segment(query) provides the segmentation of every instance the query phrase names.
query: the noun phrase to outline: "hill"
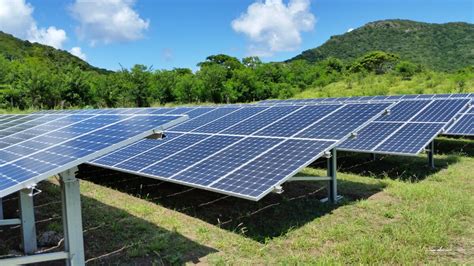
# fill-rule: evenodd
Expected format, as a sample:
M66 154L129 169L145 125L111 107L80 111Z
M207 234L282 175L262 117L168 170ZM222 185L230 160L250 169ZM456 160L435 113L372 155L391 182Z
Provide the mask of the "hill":
M30 58L34 57L52 64L59 67L72 66L78 67L82 70L87 71L95 71L99 73L109 73L110 71L92 66L83 60L67 52L68 51L59 50L49 46L21 40L9 34L0 31L0 55L2 55L9 60Z
M347 61L351 61L371 51L378 50L398 54L402 59L421 64L431 69L441 71L451 71L474 65L474 24L457 22L453 23L437 24L417 22L408 20L383 20L369 23L350 32L340 35L333 36L321 46L306 51L288 61L302 59L311 62L317 62L332 56Z

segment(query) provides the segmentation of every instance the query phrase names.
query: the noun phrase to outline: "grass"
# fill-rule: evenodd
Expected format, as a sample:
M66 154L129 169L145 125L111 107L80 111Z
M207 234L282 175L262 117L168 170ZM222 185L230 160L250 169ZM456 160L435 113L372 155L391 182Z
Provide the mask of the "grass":
M365 75L359 74L349 75L339 81L333 82L325 86L321 86L311 87L295 95L291 98L309 98L328 97L351 96L380 95L413 94L427 94L450 93L470 93L474 92L474 79L471 74L467 80L459 78L457 74L443 73L422 72L415 75L409 79L405 79L399 75L391 74L380 75L370 74Z
M474 263L474 172L474 144L472 140L442 138L437 143L436 170L429 170L426 165L426 157L380 157L372 162L366 154L339 153L339 193L345 197L337 206L318 202L326 193L321 183L303 182L291 182L284 186L285 192L280 195L272 194L257 203L181 186L87 166L81 166L81 185L86 256L90 264L172 264L191 263L248 265L255 264L419 264ZM56 179L40 184L44 192L35 198L39 233L50 230L57 231L61 229L59 190ZM18 228L0 233L0 254L6 254L18 249L19 233ZM17 211L15 196L6 199L6 215L15 216ZM317 162L300 174L324 174L323 162Z

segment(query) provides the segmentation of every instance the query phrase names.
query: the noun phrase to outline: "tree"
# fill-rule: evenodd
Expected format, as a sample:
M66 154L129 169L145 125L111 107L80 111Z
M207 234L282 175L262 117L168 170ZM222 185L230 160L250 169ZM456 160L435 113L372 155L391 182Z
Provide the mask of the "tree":
M259 57L255 56L250 56L252 57L246 57L242 59L242 64L246 67L254 69L261 65L262 63Z
M408 61L401 61L396 65L395 69L403 78L404 79L408 80L411 79L412 76L418 72L420 72L420 67L413 63Z
M131 97L135 103L135 107L145 107L149 106L150 88L150 80L151 74L149 68L143 65L136 64L138 65L134 65L130 71L126 70L122 70L122 72L125 76L131 83L132 86L129 92Z
M204 101L211 101L215 103L222 103L226 98L224 94L224 83L227 79L227 74L228 70L221 65L215 64L211 64L207 65L203 65L197 73L197 77L202 83L205 89L205 94L203 95Z
M350 69L354 72L366 71L373 72L377 74L382 74L386 73L394 68L399 59L399 56L381 51L374 51L370 52L359 58L353 63Z
M202 88L202 82L198 80L193 74L184 74L179 77L175 87L174 94L178 102L185 103L199 102L201 92Z

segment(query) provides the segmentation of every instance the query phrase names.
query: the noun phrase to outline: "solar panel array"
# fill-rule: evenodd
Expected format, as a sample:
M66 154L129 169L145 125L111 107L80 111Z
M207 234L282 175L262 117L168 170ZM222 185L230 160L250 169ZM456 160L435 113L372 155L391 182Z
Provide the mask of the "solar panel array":
M446 128L447 124L460 112L468 106L470 99L446 99L444 100L435 100L401 101L391 108L391 114L378 119L370 124L359 133L360 137L348 140L339 145L337 149L351 151L390 154L411 155L415 155L423 151L428 144Z
M166 131L166 137L162 140L143 140L89 162L94 165L218 192L252 200L258 200L303 168L337 145L355 131L361 128L380 114L392 104L388 103L378 103L376 104L346 104L295 106L230 106L216 107L193 118ZM198 109L186 110L188 114Z
M42 112L64 115L129 115L133 114L164 115L187 114L191 119L167 130L165 139L160 140L144 139L88 162L94 165L213 191L257 201L303 168L337 145L339 149L367 152L410 155L418 154L431 141L446 128L465 134L472 129L472 110L467 107L473 94L444 94L440 95L418 95L372 96L293 100L268 100L257 104L166 108L127 108L90 110L56 111ZM20 119L28 120L25 116L21 117L0 117L1 124ZM390 108L390 115L379 116L386 109ZM347 138L356 131L357 138Z
M153 133L153 129L162 130L185 120L186 116L136 115L61 114L34 114L30 115L0 115L0 198L32 185L50 176L57 174L74 166L131 143Z
M416 100L447 99L470 98L474 98L474 93L459 93L457 94L418 94L396 95L367 96L344 97L324 98L302 99L273 100L266 100L258 102L261 105L277 105L300 104L312 104L316 103L320 104L325 103L334 103L363 102L386 101L394 102L395 101Z

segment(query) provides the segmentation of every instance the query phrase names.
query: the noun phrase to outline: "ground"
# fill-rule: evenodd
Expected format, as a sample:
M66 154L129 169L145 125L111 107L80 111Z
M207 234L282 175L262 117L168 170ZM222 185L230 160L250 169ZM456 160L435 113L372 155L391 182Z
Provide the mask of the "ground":
M324 183L304 182L291 182L284 186L285 191L282 195L271 194L259 202L252 202L205 191L83 165L80 171L86 257L89 264L167 264L199 263L208 264L271 264L322 263L354 264L359 263L382 264L444 264L449 263L474 264L474 144L474 140L441 138L436 141L436 170L428 169L426 155L411 157L379 156L373 161L368 154L338 153L339 193L344 197L338 205L319 202L326 194ZM38 236L48 231L62 232L58 182L53 178L41 184L42 193L35 197ZM19 228L0 228L0 255L19 253ZM324 175L325 161L320 161L303 170L301 175ZM14 195L5 199L6 216L13 217L17 215L17 199ZM62 248L61 240L57 248L53 243L41 249L52 250Z

